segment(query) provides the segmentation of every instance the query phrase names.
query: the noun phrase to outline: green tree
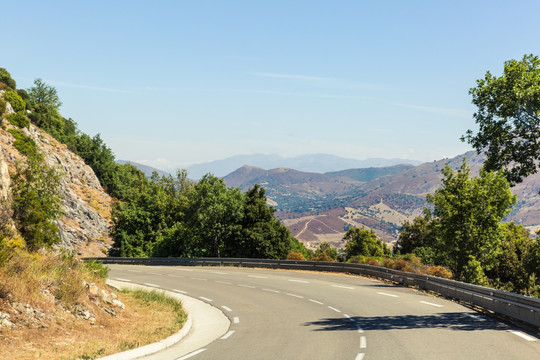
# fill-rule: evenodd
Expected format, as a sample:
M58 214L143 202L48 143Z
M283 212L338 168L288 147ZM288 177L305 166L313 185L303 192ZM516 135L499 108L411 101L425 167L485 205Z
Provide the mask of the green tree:
M482 169L479 177L470 178L470 170L464 157L460 170L454 171L447 165L442 171L444 177L442 181L442 187L436 191L434 195L428 195L427 200L433 207L433 215L436 220L434 230L437 237L437 251L444 255L444 264L452 270L456 279L468 281L467 274L477 277L478 272L471 272L479 263L484 271L489 270L493 267L500 244L500 222L509 212L516 201L516 196L510 192L509 185L502 172L488 172Z
M477 80L477 87L470 89L472 101L478 109L473 116L480 129L476 133L469 129L462 140L471 144L478 152L485 152L486 158L484 165L485 169L496 171L504 167L507 179L512 183L521 182L523 178L537 171L540 157L540 59L533 55L525 55L521 61L511 60L505 62L503 75L499 77L493 75L488 71L483 79Z
M0 82L5 84L9 87L14 90L16 89L16 84L15 80L12 79L11 75L6 69L2 68L0 68Z
M391 252L386 245L379 239L372 229L367 230L363 228L351 227L346 233L343 238L343 241L346 241L344 252L349 259L354 256L382 256Z
M33 108L37 107L39 105L43 105L52 110L58 110L62 104L59 98L56 88L47 84L39 78L34 80L34 86L28 89L28 94L30 99L30 103Z
M312 260L317 261L336 261L338 256L338 252L337 248L332 246L328 243L326 242L322 242L317 248L314 253L312 259Z
M434 242L434 235L431 226L431 218L429 214L428 215L415 217L411 223L407 219L402 225L395 248L395 251L403 254L412 253L417 248L429 246L432 246Z
M59 241L59 230L55 222L62 213L61 207L63 198L60 193L60 171L47 165L41 156L29 156L25 164L17 163L15 172L12 176L11 190L12 198L13 218L17 228L26 242L28 248L33 251L45 246L50 246Z

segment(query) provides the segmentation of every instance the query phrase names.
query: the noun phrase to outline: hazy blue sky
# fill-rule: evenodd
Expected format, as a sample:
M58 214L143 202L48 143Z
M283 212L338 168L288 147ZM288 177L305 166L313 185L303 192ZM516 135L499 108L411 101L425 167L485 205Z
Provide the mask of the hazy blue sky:
M2 40L0 47L0 66L9 70L20 88L28 88L38 76L56 87L63 102L61 113L76 120L83 131L91 135L99 133L119 159L137 161L165 169L171 169L239 154L268 153L290 156L311 153L326 153L360 159L372 157L400 157L427 161L460 154L470 149L458 139L469 128L474 128L469 90L489 70L499 75L506 60L520 58L527 53L540 54L540 1L338 1L233 1L113 1L49 1L4 1L1 5Z

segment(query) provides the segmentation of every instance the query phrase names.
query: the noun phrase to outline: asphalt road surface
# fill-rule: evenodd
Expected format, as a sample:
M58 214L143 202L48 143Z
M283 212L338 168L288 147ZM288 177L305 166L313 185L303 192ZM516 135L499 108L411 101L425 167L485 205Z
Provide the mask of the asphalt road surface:
M221 310L231 321L230 328L223 336L202 348L187 354L179 353L175 360L244 359L343 359L348 360L375 359L380 360L393 359L540 359L540 339L537 334L516 327L453 302L407 288L393 286L377 281L355 276L275 270L266 270L228 267L158 267L127 265L110 265L109 278L153 287L184 294L208 303Z

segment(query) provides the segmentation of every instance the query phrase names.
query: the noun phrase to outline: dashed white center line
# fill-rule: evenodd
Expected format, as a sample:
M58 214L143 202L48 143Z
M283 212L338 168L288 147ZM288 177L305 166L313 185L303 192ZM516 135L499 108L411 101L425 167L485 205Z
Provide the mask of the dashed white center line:
M508 330L509 332L526 340L532 342L536 341L538 340L534 338L519 331L513 330Z
M307 281L303 280L290 279L287 281L291 282L302 283L310 283Z
M235 331L231 330L222 337L220 338L223 340L227 339L232 335L233 335Z
M239 324L240 319L239 321L239 317L233 317L233 323L237 324L238 322Z
M357 322L356 324L356 328L357 326L358 333L364 333L363 329L361 327Z
M396 298L400 296L396 295L383 292L377 292L377 294L391 297L395 297Z
M153 272L149 272L148 274L155 275L161 275L163 274Z
M158 285L150 283L144 283L144 285L152 287L157 287L155 288L160 287Z
M303 296L298 295L290 293L286 293L286 295L293 297L299 298L303 298Z
M243 287L250 288L254 289L255 287L256 286L252 286L243 284L238 284L238 286Z
M229 273L217 271L211 271L211 273L217 274L221 274L224 275Z
M328 306L328 308L336 312L340 313L341 311L331 306Z
M319 301L313 299L309 299L309 301L320 305L323 305L323 303Z
M217 283L225 284L230 285L231 283L230 282L222 281L214 281Z
M205 351L206 349L203 348L195 351L191 353L181 357L175 360L185 360L197 355Z
M131 280L120 278L116 278L114 279L118 281L131 282Z
M207 281L207 279L195 277L191 277L191 279L202 281Z
M270 289L263 288L263 289L261 290L275 293L279 293L279 291Z
M206 301L211 302L214 300L204 297L200 296L199 298Z
M332 285L332 287L347 289L354 289L354 287L347 286L341 285Z
M356 360L362 360L364 357L364 353L358 353L355 359Z
M223 306L221 307L227 311L231 312L233 310L231 309L230 308L226 306Z
M174 270L183 271L191 272L194 270L189 269L185 269L177 268Z
M128 270L128 272L139 273L141 273L141 271L133 270Z
M187 294L187 292L185 291L180 290L176 289L173 289L173 292L175 292L183 294Z
M269 277L264 276L254 275L248 275L248 277L257 278L263 279L267 279Z
M360 347L361 349L365 349L367 346L367 341L365 336L361 336L360 339Z
M437 307L443 307L443 305L436 304L428 302L422 301L420 301L421 303L432 306Z
M472 318L479 321L486 321L486 319L479 316L468 313L464 313L464 315Z
M166 276L179 278L183 278L186 276L178 275L177 275L170 274Z

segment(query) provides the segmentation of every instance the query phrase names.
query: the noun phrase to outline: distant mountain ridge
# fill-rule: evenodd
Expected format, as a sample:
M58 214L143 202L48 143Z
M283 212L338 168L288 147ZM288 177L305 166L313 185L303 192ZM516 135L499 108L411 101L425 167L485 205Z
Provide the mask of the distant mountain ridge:
M207 173L211 173L219 177L224 177L242 166L247 165L256 167L267 170L278 168L289 168L304 172L323 173L359 168L380 167L384 167L401 164L420 165L421 161L405 159L392 159L376 158L361 160L347 158L326 154L312 154L286 158L275 154L268 155L264 154L255 154L251 155L239 155L220 160L194 165L187 167L189 178L198 179Z

